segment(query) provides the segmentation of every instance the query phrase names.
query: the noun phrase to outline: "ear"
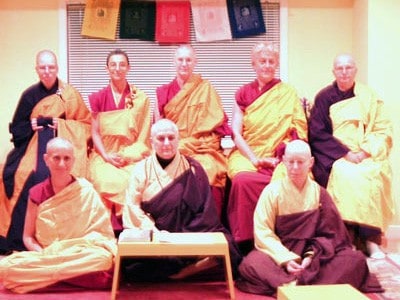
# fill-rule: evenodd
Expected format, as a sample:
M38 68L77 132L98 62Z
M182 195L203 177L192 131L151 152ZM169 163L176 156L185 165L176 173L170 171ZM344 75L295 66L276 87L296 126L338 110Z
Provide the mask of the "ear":
M43 158L45 162L46 166L48 166L48 161L49 157L47 153L46 152L43 156Z
M314 157L311 157L309 163L310 161L310 167L309 165L310 170L311 170L313 166L315 161Z

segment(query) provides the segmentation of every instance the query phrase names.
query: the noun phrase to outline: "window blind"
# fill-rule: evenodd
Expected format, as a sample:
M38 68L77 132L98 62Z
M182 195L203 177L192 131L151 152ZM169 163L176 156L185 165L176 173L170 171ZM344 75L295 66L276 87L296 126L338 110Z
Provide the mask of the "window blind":
M173 64L173 55L177 45L160 45L156 42L138 40L134 39L119 39L119 21L115 41L84 37L80 34L83 21L85 4L67 4L67 40L68 82L80 91L86 103L89 94L100 89L108 84L108 75L105 69L107 55L111 50L119 48L127 52L131 62L131 70L127 77L129 82L134 84L149 96L153 109L156 98L155 91L158 86L170 82L175 76L175 70ZM227 41L207 42L196 42L193 22L191 17L190 32L190 42L197 52L198 62L195 71L211 82L221 97L224 108L231 123L232 108L235 92L240 86L253 80L255 76L250 59L250 52L255 42L267 40L275 42L280 47L280 3L265 2L261 4L267 33L259 35ZM279 76L279 69L275 75Z

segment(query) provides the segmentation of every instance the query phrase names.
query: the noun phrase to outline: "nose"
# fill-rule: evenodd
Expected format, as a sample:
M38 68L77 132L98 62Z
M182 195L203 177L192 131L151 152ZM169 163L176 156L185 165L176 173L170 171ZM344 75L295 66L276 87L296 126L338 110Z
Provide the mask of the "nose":
M293 170L294 169L297 169L299 166L299 162L295 161L294 161L292 165Z
M165 139L164 137L164 141L163 144L167 146L168 145L170 144L170 141L168 137L166 137Z
M59 164L60 167L65 167L66 165L66 161L64 159L60 159Z

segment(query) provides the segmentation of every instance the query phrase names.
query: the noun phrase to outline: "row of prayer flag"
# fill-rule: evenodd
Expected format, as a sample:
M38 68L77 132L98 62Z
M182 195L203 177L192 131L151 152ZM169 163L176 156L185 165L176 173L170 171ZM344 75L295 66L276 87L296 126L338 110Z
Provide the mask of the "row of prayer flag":
M197 41L204 42L223 40L230 40L234 38L241 38L266 32L260 0L202 0L180 1L159 0L155 1L135 0L87 0L81 34L85 36L115 40L118 19L120 15L120 27L119 38L124 39L137 39L151 41L156 41L161 44L166 43L188 43L190 39L190 9L192 13L193 22Z

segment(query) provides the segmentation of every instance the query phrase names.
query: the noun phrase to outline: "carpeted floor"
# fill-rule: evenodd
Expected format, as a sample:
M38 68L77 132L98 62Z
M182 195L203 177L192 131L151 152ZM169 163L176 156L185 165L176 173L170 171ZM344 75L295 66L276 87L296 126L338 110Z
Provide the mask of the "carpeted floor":
M376 294L377 299L388 300L396 300L400 299L400 258L399 254L388 254L385 259L368 259L368 264L371 271L376 274L381 284L384 288L385 292L381 294Z
M206 300L230 299L226 284L223 280L219 281L210 281L161 283L139 283L132 285L121 285L118 295L119 300L135 299L162 300L167 299L176 300ZM376 260L372 259L368 259L368 263L372 272L376 274L386 292L379 294L368 294L367 296L372 300L391 300L400 299L400 254L390 254L384 259ZM4 289L0 283L0 300L70 300L110 300L111 291L90 291L79 289L71 288L45 293L36 293L20 295L12 293ZM236 289L236 300L270 300L275 298L270 297L247 294Z

